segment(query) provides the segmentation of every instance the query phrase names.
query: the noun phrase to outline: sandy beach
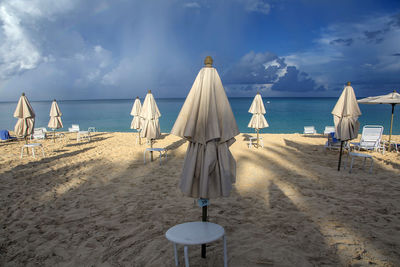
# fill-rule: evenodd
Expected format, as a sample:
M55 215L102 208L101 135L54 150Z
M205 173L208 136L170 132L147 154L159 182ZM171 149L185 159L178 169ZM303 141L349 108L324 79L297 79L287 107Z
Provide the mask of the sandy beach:
M193 203L193 199L183 196L178 187L179 180L187 143L178 137L165 134L153 146L168 148L168 157L160 167L158 161L143 163L143 151L148 146L136 144L136 133L95 133L90 141L77 142L74 134L69 133L64 141L37 141L43 144L46 156L20 158L21 142L0 143L0 266L174 266L173 246L165 237L165 232L174 225L185 222L201 220L201 209ZM264 149L247 148L246 134L240 134L231 149L237 163L237 181L230 197L210 200L209 221L222 225L227 233L229 266L400 266L400 153L386 153L370 152L374 159L373 174L362 168L362 159L356 159L352 174L348 170L337 171L338 151L325 150L323 145L327 138L320 135L306 136L299 134L263 134ZM206 259L200 258L200 247L190 246L189 251L191 266L223 266L222 241L209 244ZM180 266L183 266L183 248L179 246ZM393 138L400 143L400 135Z

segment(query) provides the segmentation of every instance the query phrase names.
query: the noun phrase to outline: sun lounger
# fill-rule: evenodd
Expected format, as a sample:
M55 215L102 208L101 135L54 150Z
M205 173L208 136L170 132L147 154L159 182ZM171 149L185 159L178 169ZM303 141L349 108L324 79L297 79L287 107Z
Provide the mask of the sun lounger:
M314 126L304 126L304 130L303 134L315 134L317 133Z
M391 140L390 142L387 140L382 140L381 143L382 141L382 146L386 149L387 146L390 150L391 151L396 151L397 153L400 152L400 143L396 142L397 141Z
M71 132L79 132L80 130L79 125L73 124L72 123L72 127L68 129L70 133Z
M324 133L324 135L328 135L333 132L335 132L335 127L333 126L325 126Z
M41 127L42 128L34 128L34 131L30 138L31 140L34 139L44 139L46 138L46 134L47 130L45 128Z
M96 128L94 127L88 127L88 132L96 132Z
M257 137L249 137L248 148L253 148L251 147L256 146L257 142ZM263 148L264 148L263 137L259 137L259 145Z
M330 149L328 150L336 149L340 149L341 144L340 140L339 140L334 137L334 132L330 132L328 136L328 139L325 145L325 149Z
M362 135L360 141L361 142L353 142L350 144L354 145L357 150L362 150L360 149L377 151L381 150L383 154L384 152L384 146L381 145L381 142L383 130L383 126L375 125L367 125L363 127Z
M88 131L78 131L77 134L77 141L80 141L85 138L89 141L91 140L90 137L90 132Z

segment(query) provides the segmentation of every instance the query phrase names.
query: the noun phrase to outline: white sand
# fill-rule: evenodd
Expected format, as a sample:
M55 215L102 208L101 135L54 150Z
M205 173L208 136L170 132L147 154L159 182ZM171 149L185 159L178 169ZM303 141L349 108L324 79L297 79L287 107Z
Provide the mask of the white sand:
M136 145L134 133L96 133L91 142L75 142L73 134L68 134L65 142L42 141L46 154L45 158L19 157L21 142L0 143L0 266L174 266L172 245L163 236L170 226L185 222L201 220L201 209L193 204L193 199L182 196L178 186L186 145L179 137L164 135L154 147L170 147L168 159L160 167L157 161L143 165L143 152L146 146ZM307 137L297 134L264 134L265 149L248 149L241 134L231 149L237 161L237 183L230 197L210 200L209 220L224 226L227 233L229 266L400 266L400 153L370 153L374 158L373 174L362 169L361 159L357 160L351 174L344 170L337 172L338 151L324 151L323 144L327 139L319 136ZM189 247L190 266L223 266L222 241L217 241L208 247L207 259L200 258L200 247ZM183 267L183 249L179 247L180 262ZM400 137L395 135L395 140L400 141Z

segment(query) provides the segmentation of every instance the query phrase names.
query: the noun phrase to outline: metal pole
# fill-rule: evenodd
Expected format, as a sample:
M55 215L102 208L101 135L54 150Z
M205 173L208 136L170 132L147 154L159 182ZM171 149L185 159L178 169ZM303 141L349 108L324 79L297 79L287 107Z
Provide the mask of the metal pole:
M391 122L390 128L389 143L389 153L391 150L391 142L392 130L393 120L394 112L394 108L395 104L393 103L392 102L392 107Z
M207 206L203 206L202 209L202 221L205 222L207 221ZM202 244L201 247L201 256L202 258L206 258L206 244Z
M150 151L151 159L151 163L153 160L153 151ZM152 139L150 139L150 148L153 148L152 143Z
M259 129L257 129L257 149L259 146Z
M343 141L341 141L340 153L339 158L338 167L338 171L340 171L341 161L342 153L343 145Z
M25 144L28 144L28 139L26 135L25 138ZM29 151L28 147L26 147L27 155L29 155Z

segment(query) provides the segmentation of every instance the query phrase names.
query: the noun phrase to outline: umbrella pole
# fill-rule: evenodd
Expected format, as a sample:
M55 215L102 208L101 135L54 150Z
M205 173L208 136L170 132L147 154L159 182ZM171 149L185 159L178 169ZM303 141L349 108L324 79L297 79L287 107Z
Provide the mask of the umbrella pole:
M25 138L25 144L28 144L28 140L26 135ZM27 155L29 155L29 150L27 146L26 149Z
M393 122L394 108L395 104L392 104L392 108L391 121L390 129L389 142L389 153L391 150L391 142L392 128Z
M259 148L259 129L257 129L257 148Z
M341 141L341 144L339 158L338 167L338 171L340 171L341 162L342 154L343 145L343 141Z
M55 129L53 129L53 143L55 143Z
M150 151L151 159L151 163L153 160L153 151ZM153 148L152 143L152 139L150 139L150 148Z
M202 209L202 221L205 222L207 221L207 210L208 206L203 206ZM202 258L206 258L206 244L202 244L201 247L201 256Z
M141 142L140 131L138 131L139 143L140 146L141 144Z

